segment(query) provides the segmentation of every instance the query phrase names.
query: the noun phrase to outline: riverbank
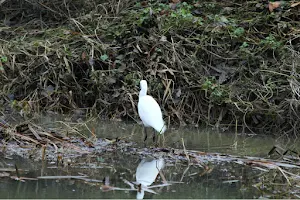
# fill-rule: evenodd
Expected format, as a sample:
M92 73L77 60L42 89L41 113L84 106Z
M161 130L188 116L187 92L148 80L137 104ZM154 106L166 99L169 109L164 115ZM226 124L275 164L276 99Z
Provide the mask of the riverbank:
M299 77L300 54L299 39L299 5L288 2L275 4L264 1L256 1L246 2L237 0L216 2L176 1L128 1L118 2L112 1L92 0L88 1L73 1L66 3L58 1L50 1L45 4L38 1L19 3L15 1L6 1L1 6L1 18L3 22L1 30L0 97L2 109L11 108L29 116L46 111L91 116L114 120L137 120L138 87L140 79L145 79L149 82L150 94L157 99L162 108L166 121L173 125L205 125L225 129L266 134L284 134L297 135L299 131Z

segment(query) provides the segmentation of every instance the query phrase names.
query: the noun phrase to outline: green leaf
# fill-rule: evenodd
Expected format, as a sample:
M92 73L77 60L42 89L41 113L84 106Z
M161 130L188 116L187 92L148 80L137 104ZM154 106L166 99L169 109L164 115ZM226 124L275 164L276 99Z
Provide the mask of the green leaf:
M100 162L104 163L103 162L105 161L104 158L100 157L97 157L97 161Z
M238 36L238 37L244 34L245 31L244 28L240 27L234 30L234 35Z
M220 22L227 23L230 21L224 16L221 16L220 18Z
M247 42L243 42L243 44L239 47L242 48L247 48L249 46Z
M174 18L178 16L174 13L171 13L171 17L175 17Z
M6 56L2 56L0 60L1 60L1 62L5 63L5 62L9 61L8 60Z
M106 61L108 58L108 56L109 55L105 54L100 57L102 61Z

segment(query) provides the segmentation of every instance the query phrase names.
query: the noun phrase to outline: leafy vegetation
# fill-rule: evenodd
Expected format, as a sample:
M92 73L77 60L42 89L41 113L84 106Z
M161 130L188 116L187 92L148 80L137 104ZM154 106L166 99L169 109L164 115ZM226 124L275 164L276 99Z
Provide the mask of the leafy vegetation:
M72 112L79 109L105 118L116 119L127 119L138 118L136 108L140 79L147 79L150 84L150 92L163 107L164 116L170 118L172 124L206 124L212 126L236 127L247 131L270 133L295 133L299 130L299 62L299 5L254 1L177 1L125 1L77 0L64 2L58 1L49 1L46 8L36 2L25 2L21 5L16 1L6 1L2 4L1 15L4 27L1 33L0 69L1 101L26 115L48 110L59 112ZM10 13L11 9L17 10L14 14Z

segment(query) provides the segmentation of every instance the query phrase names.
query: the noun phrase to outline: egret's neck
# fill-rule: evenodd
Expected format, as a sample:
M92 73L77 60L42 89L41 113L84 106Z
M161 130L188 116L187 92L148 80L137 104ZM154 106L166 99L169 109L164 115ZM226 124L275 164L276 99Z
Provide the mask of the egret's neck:
M147 94L147 88L142 88L139 93L139 97L146 96Z

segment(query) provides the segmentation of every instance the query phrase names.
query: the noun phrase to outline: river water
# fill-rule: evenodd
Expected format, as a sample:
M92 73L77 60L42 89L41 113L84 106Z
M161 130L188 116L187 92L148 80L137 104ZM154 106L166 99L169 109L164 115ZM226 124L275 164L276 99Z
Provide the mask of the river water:
M136 175L137 169L142 160L141 156L135 155L126 155L121 152L115 152L108 155L95 155L97 159L97 163L89 163L85 160L80 164L68 166L58 166L52 163L36 163L31 160L18 157L9 157L1 156L0 165L2 169L9 168L14 169L15 163L21 171L21 176L35 178L39 176L70 176L87 175L89 179L94 179L99 181L99 183L77 179L46 179L17 181L7 176L0 177L0 198L66 198L70 199L79 198L136 198L137 191L121 190L105 191L101 190L102 181L105 177L110 186L121 188L131 188L128 184L124 183L124 179L132 182L136 181ZM257 198L262 197L265 195L252 186L260 172L252 168L231 163L219 163L210 165L212 170L208 173L203 173L204 169L179 162L177 163L171 163L166 161L162 171L167 181L176 182L171 185L153 189L157 194L145 192L145 199L152 198L167 199L208 198L212 199L221 198ZM170 129L165 133L163 141L163 146L182 149L182 138L187 149L208 152L216 152L225 154L255 156L267 157L269 151L277 141L270 137L265 137L253 135L249 135L224 133L218 133L204 129L186 128ZM88 127L93 127L98 138L119 138L129 141L133 141L141 145L143 137L141 125L135 124L130 124L118 122L98 122L89 122ZM161 179L159 179L151 185L161 184ZM44 125L53 126L48 121L44 121ZM83 130L81 134L89 134ZM152 140L148 139L149 145ZM152 133L149 129L148 134Z

